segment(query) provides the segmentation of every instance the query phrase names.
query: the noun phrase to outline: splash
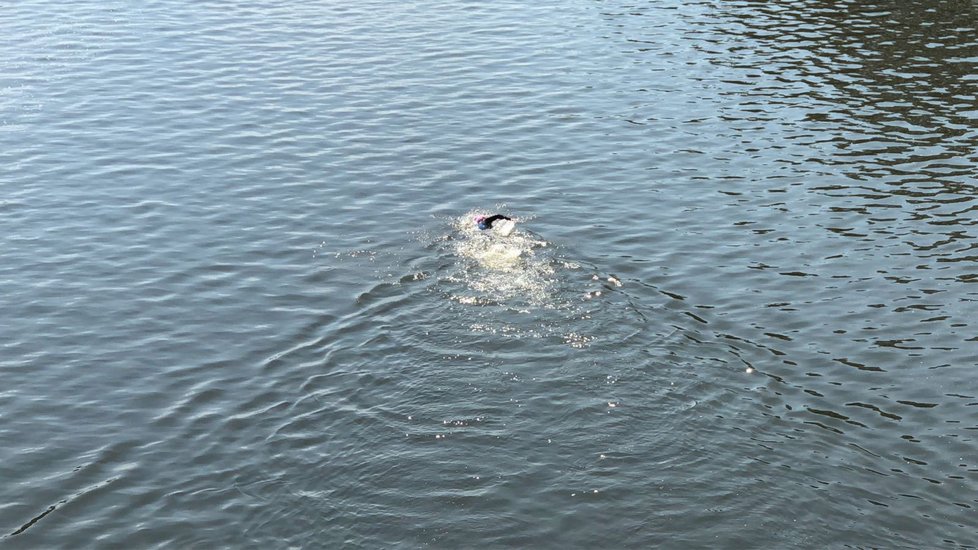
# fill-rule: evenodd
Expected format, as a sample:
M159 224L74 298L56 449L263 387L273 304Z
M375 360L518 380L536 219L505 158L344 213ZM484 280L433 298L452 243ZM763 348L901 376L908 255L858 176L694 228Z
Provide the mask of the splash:
M472 211L454 220L453 253L463 261L461 268L455 277L465 283L469 290L479 295L456 297L461 303L484 302L507 302L518 300L534 306L554 306L555 297L557 263L550 252L549 244L535 235L519 227L506 238L492 232L479 230L473 222L474 216L487 214L481 211Z
M642 313L621 317L621 311L637 312L619 277L609 274L600 275L596 267L586 262L561 257L562 246L556 246L529 230L525 219L519 219L515 231L505 237L490 230L480 231L474 221L475 216L489 214L482 210L474 210L449 219L450 232L428 236L428 242L441 253L442 267L431 282L445 297L465 309L462 325L472 334L487 334L495 337L558 342L571 348L580 350L617 345L609 335L627 333L629 338L639 333L634 324L645 326L647 320Z

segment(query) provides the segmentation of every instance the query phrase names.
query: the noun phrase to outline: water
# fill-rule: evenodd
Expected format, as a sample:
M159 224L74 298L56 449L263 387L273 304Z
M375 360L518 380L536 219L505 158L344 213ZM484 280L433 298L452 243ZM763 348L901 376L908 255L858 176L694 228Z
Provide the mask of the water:
M978 6L970 2L508 2L110 2L24 2L0 7L0 232L3 254L0 264L0 545L13 548L136 547L544 547L973 548L978 545L978 418L975 209L978 130ZM520 219L512 241L490 240L467 224L472 215L497 210Z

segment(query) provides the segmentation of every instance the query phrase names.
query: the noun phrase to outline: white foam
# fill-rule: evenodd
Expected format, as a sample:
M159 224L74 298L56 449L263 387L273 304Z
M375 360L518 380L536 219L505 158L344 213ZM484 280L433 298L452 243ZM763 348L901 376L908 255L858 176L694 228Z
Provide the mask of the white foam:
M493 224L492 230L499 235L504 237L508 237L515 229L515 222L512 220L501 220Z
M472 290L493 301L503 301L515 298L523 299L535 305L544 305L552 302L555 270L549 258L537 253L548 244L525 232L510 226L506 235L493 229L488 231L479 230L473 218L486 213L475 211L463 215L454 222L457 236L453 243L455 254L468 264L463 267L461 278Z

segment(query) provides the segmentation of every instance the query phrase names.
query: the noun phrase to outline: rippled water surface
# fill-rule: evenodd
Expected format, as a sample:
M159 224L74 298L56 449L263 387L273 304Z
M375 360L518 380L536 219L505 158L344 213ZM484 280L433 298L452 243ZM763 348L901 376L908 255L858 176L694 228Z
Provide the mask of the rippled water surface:
M973 548L978 545L978 261L978 4L966 1L775 1L361 2L85 1L58 4L27 0L0 5L0 375L0 546L16 548L415 547L632 548ZM517 233L505 239L474 230L470 217L496 210L518 218Z

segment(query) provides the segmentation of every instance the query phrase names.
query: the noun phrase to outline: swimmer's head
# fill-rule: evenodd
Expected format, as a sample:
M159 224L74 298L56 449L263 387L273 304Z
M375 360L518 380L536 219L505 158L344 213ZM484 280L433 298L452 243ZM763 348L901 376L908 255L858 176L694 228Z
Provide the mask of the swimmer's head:
M489 227L485 223L487 216L484 215L474 216L474 221L480 230L485 230Z

